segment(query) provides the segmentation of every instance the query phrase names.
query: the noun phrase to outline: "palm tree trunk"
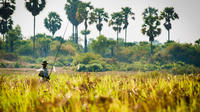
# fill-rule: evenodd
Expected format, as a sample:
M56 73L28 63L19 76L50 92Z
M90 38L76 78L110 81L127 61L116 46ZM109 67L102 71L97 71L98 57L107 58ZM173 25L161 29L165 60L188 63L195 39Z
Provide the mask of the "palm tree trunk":
M35 57L35 15L34 17L34 27L33 31L34 35L33 40L33 57Z
M85 47L84 52L86 53L88 51L87 48L87 37L85 33Z
M87 20L85 20L85 47L84 51L86 54L87 50L87 33L86 35L87 27Z
M74 35L74 29L75 31L74 26L72 23L72 41L75 42Z
M9 47L8 43L9 44L8 40L8 36L6 39L6 50L8 53L8 45Z
M111 47L111 57L115 56L114 55L114 47Z
M168 41L170 41L170 30L168 30Z
M54 38L54 34L52 32L52 38Z
M151 43L151 48L150 52L152 55L152 49L153 51L152 46L152 41L150 41Z
M118 25L117 27L117 45L118 43L118 36L119 32Z
M4 38L5 35L3 33L3 43L5 40L5 36Z
M125 44L126 46L127 36L127 27L125 30Z
M78 46L78 26L75 26L75 42Z

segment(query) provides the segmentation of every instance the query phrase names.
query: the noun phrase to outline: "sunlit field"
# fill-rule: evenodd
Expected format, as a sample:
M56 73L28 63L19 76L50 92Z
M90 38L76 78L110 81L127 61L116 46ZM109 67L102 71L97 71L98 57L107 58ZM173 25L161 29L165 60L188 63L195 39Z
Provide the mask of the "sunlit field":
M22 74L18 74L0 75L0 111L5 112L31 112L29 111L44 112L51 111L64 112L68 111L73 112L87 111L88 112L92 111L95 112L103 112L107 111L112 112L128 112L132 111L137 112L142 112L147 111L153 112L157 111L166 112L183 112L187 111L196 112L200 110L200 75L174 75L155 72L143 73L141 72L133 73L106 72L102 73L92 73L56 74L52 74L50 82L42 82L38 76L34 74L32 75L24 73Z

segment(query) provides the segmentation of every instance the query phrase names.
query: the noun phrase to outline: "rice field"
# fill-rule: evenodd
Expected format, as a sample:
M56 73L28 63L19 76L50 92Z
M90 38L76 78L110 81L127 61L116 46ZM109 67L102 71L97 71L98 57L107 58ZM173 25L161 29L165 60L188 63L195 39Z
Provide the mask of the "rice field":
M175 75L156 72L151 72L145 73L141 72L133 73L107 72L101 73L72 73L74 74L66 73L52 74L50 82L45 82L41 81L37 74L20 73L2 74L0 76L0 112L71 112L196 112L200 111L200 75Z

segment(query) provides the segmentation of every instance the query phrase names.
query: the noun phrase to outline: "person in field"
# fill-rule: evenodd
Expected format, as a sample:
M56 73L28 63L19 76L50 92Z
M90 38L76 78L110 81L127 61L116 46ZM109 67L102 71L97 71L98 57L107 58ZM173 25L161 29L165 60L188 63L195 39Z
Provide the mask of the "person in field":
M43 81L47 81L51 79L50 78L48 72L47 65L48 65L47 61L43 61L42 66L43 66L39 73L39 76L43 78L42 79Z

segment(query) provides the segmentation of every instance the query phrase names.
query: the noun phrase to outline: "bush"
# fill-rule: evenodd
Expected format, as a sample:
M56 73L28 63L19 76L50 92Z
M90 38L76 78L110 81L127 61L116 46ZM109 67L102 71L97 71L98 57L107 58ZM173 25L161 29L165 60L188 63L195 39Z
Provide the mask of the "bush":
M20 60L24 62L32 63L36 63L35 59L33 57L29 56L20 56Z
M25 67L23 65L18 62L17 62L14 64L14 68L20 68Z
M13 53L7 53L3 51L0 51L0 58L3 59L12 61L16 61L18 58L17 54Z
M100 57L102 56L92 53L83 53L79 55L76 55L73 61L74 66L75 65L80 64L88 64L92 63L92 61L98 60L103 57Z
M103 68L101 64L93 63L94 64L89 64L88 67L88 71L91 72L98 72L103 71Z
M92 64L86 64L88 65L83 64L79 64L75 67L78 68L76 70L80 72L99 72L103 71L103 66L100 64L94 63Z
M165 64L171 62L171 63L179 61L183 62L187 64L190 64L200 67L200 48L198 47L193 46L195 45L189 44L184 44L174 43L170 43L172 44L168 44L164 46L163 45L164 49L158 52L153 56L152 61L158 61L163 64Z
M0 63L0 68L7 68L8 64L6 63Z
M32 50L33 50L31 46L29 45L25 45L27 46L23 46L18 49L17 48L17 52L19 55L28 56L32 56Z

